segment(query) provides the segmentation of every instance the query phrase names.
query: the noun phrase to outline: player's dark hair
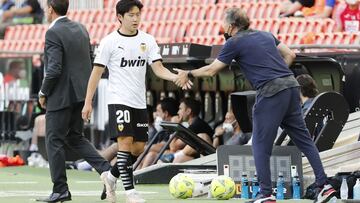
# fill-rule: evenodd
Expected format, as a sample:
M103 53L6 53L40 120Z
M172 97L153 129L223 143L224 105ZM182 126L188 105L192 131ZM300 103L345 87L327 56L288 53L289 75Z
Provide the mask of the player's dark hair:
M48 6L52 7L56 14L61 15L59 16L63 16L66 15L69 7L69 0L48 0L47 2Z
M19 66L20 65L24 62L20 60L13 60L15 61L11 61L9 65L9 70L12 70L18 68Z
M301 87L301 91L302 95L306 97L313 98L318 94L318 91L316 83L312 77L310 75L306 74L303 74L296 77L296 78Z
M192 98L185 98L181 101L186 105L186 107L191 109L193 117L194 116L198 116L200 114L201 108L201 103L198 101Z
M121 14L119 15L124 16L124 14L128 12L135 6L139 8L140 11L143 7L143 4L138 0L121 0L117 3L116 8L116 14Z
M164 98L164 99L160 101L160 105L163 112L167 111L170 116L174 116L178 114L177 113L179 108L179 102L173 98L169 98L171 97L167 98Z

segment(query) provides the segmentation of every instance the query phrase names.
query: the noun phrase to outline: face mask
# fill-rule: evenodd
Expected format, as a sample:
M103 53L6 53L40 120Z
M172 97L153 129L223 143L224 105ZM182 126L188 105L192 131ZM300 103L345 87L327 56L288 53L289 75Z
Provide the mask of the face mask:
M187 122L182 122L181 124L186 128L190 127L189 126L189 123Z
M234 132L234 128L232 124L230 123L223 123L222 129L223 128L224 129L226 133L230 133Z
M224 129L226 133L230 133L234 132L234 125L236 124L236 120L232 121L234 122L228 123L223 123L222 129L223 128Z
M23 79L26 77L26 70L21 70L19 73L19 77Z
M163 127L159 124L164 120L162 118L157 116L155 119L154 124L154 128L155 128L157 132L159 132L163 130Z
M352 5L356 4L358 0L346 0L346 3Z
M227 34L229 33L224 33L224 37L226 41L231 38L231 35Z

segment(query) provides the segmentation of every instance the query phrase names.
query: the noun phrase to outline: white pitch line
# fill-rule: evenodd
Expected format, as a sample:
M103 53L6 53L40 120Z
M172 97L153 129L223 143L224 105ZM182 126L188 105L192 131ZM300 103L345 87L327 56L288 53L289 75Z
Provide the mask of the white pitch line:
M0 181L0 184L38 184L38 182L32 181L7 181L9 182Z
M102 181L75 181L76 183L81 184L95 183L102 183Z
M45 197L47 196L51 193L50 189L49 191L25 191L15 190L13 191L0 191L0 197L40 197L44 196ZM102 192L99 190L95 190L97 191L71 191L72 196L100 196L98 195ZM159 192L143 191L137 191L141 194L156 194ZM123 194L126 192L122 191L117 191L116 194Z

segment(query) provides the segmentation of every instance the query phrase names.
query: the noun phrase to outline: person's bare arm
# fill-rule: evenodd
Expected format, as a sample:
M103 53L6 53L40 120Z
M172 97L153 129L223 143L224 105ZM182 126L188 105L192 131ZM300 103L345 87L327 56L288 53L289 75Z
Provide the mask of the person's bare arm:
M91 75L88 83L87 90L84 107L83 106L82 112L82 116L83 120L88 121L90 118L92 111L92 101L98 84L105 69L106 68L95 65L91 73Z
M294 52L288 48L285 44L281 43L277 46L277 48L282 56L287 65L290 66L295 58L296 56Z
M166 68L163 65L161 61L157 61L153 63L152 62L151 67L152 69L156 76L157 76L162 79L170 81L174 81L176 78L176 74L175 74L171 72Z
M295 3L290 4L287 8L288 9L284 11L281 15L281 17L285 17L293 14L297 11L301 9L303 7L301 3L297 1L293 2Z
M161 143L154 144L151 146L150 151L156 152L160 152L160 151L165 144L165 142L159 142Z
M18 8L14 8L10 10L4 12L2 17L4 21L15 16L16 16L20 15L18 16L29 14L31 13L33 8L30 6L24 6L26 7Z
M170 144L169 148L170 148L171 153L174 153L179 150L183 149L186 145L181 139L175 138L174 139Z
M307 17L310 18L329 18L331 16L333 9L333 7L327 6L325 6L324 11L322 13Z
M216 59L212 62L212 63L206 66L204 66L198 69L190 70L192 71L177 69L173 69L178 72L178 77L175 82L176 84L184 89L189 89L188 86L184 86L183 84L185 84L190 79L188 77L190 72L192 76L197 77L211 77L215 75L222 69L228 66L228 65Z

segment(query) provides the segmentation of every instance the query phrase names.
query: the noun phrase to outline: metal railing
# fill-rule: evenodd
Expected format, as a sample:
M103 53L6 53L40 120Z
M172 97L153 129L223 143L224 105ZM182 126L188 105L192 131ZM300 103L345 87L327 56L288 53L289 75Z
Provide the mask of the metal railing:
M360 45L331 45L313 44L300 44L296 45L290 45L289 48L301 52L317 52L326 51L337 52L341 51L350 52L358 52L360 49Z

